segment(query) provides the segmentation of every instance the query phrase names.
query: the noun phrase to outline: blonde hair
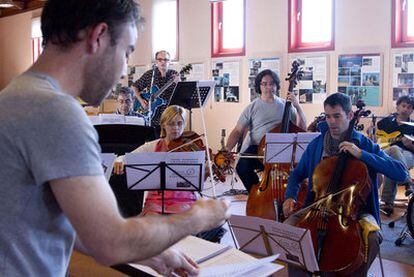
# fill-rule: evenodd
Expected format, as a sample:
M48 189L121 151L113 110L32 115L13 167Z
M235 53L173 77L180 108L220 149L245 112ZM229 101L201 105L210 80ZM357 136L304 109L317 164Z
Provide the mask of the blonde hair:
M167 124L171 121L178 115L180 115L184 122L185 125L186 123L186 111L183 107L176 105L172 105L167 107L164 111L161 116L160 122L161 130L160 137L166 137L166 133L165 126Z

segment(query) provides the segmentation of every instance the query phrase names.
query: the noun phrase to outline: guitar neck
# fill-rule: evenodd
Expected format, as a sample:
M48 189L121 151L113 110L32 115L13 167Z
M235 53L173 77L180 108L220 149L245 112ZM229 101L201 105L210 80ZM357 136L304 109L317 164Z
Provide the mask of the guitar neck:
M160 96L164 91L170 87L173 82L174 84L174 79L172 79L168 81L163 87L153 94L152 95L153 99L154 99Z

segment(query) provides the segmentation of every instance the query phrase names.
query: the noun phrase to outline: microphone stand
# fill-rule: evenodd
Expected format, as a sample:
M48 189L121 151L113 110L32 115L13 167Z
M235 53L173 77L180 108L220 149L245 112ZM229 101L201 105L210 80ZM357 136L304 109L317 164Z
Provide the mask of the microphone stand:
M152 125L152 93L152 89L154 81L155 72L156 66L156 64L153 64L152 69L152 74L150 86L150 96L148 102L148 126L151 127Z

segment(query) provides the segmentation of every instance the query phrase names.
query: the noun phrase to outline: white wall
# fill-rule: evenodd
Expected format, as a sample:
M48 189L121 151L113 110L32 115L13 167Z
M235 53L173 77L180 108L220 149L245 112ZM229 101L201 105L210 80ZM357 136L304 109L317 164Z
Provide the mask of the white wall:
M390 48L391 16L391 2L387 0L336 0L335 51L311 53L313 55L325 54L328 59L328 81L327 88L328 92L336 91L337 82L337 60L339 54L366 53L380 53L383 61L382 74L382 107L368 107L378 115L387 114L393 110L391 85L392 53L401 49L394 50ZM280 56L281 60L281 80L285 77L289 69L287 47L287 20L288 0L246 0L246 57L227 58L223 60L237 60L241 62L240 103L208 103L205 113L208 135L212 148L218 148L220 139L220 129L225 128L229 132L236 122L242 110L249 102L249 92L247 88L248 68L248 58ZM211 45L210 30L211 12L208 0L179 0L179 39L180 43L179 54L181 63L198 62L205 63L206 70L205 79L211 78ZM33 15L27 12L26 14L0 19L0 89L4 87L13 77L22 72L29 66L31 61L30 38L30 21ZM130 58L130 65L150 64L151 60L151 0L140 0L146 23L144 29L140 32L135 54ZM322 111L322 105L310 104L303 104L309 122ZM201 120L199 111L194 111L193 126L195 131L202 132ZM287 82L282 83L282 97L287 88Z

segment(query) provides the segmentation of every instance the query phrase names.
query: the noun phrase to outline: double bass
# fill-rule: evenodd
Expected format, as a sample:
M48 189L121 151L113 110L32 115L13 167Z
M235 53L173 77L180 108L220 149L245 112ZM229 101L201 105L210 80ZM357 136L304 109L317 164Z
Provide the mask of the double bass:
M361 266L364 261L364 244L358 219L359 208L369 194L371 185L367 166L359 160L352 157L346 153L342 152L337 156L329 157L321 161L315 169L312 177L315 202L302 210L295 213L299 218L295 225L302 228L310 230L316 256L321 272L333 272L338 275L348 276ZM359 107L350 123L345 135L345 140L350 141L351 135L363 107Z
M284 200L284 196L287 185L287 179L291 170L293 169L294 164L272 164L266 163L264 169L261 180L258 184L253 186L249 194L246 206L246 215L268 219L281 221L281 206ZM290 121L292 103L290 101L286 101L284 109L282 121L280 124L270 131L270 133L289 133L306 132ZM292 68L286 79L289 81L289 86L288 91L292 93L294 88L304 73L300 70L300 64L295 60L292 64ZM305 198L306 194L306 185L303 185L299 195L298 207ZM260 143L259 148L258 155L263 157L265 145L265 137L263 137Z

